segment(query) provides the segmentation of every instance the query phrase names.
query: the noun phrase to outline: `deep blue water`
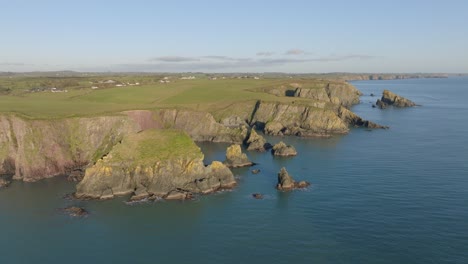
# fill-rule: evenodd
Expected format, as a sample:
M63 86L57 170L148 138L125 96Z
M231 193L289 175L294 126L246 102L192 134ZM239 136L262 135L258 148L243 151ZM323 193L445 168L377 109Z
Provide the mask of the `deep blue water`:
M239 184L235 190L201 197L194 201L182 202L160 202L128 206L123 198L107 201L73 201L62 199L63 195L73 191L73 185L60 178L33 183L14 182L11 187L0 191L0 263L277 263L468 263L468 78L363 81L352 83L364 93L361 103L351 109L368 120L391 126L389 130L354 129L347 135L327 139L269 138L272 143L282 140L295 146L299 153L298 157L282 159L272 157L269 153L247 153L261 171L258 175L251 174L250 169L235 169ZM369 97L370 92L379 96L384 89L389 89L422 105L414 108L381 110L370 107L377 97ZM307 190L288 193L277 192L274 188L277 178L276 174L283 165L296 179L310 181L313 185ZM57 213L57 209L71 204L82 205L91 212L89 218L75 219ZM225 144L200 144L208 161L224 159ZM250 195L255 192L265 193L265 200L253 200Z

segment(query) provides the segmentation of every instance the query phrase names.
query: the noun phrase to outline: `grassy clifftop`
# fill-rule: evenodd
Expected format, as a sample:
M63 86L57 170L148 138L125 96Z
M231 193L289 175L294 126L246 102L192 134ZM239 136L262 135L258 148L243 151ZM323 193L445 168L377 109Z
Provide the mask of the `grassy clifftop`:
M203 154L199 148L187 134L181 131L168 129L162 130L156 130L150 129L134 134L129 134L123 139L121 144L116 145L111 152L112 158L112 162L129 161L134 161L141 165L144 164L151 164L157 161L163 161L183 157L189 159L203 159Z
M321 88L331 81L327 81L315 79L293 79L285 78L263 79L245 79L229 78L213 80L205 78L190 80L182 80L176 76L169 76L168 82L161 83L163 77L135 76L131 79L119 79L111 76L91 77L77 77L70 83L71 87L59 88L62 83L67 84L66 80L35 77L34 78L14 77L0 77L0 87L9 92L0 93L0 113L10 112L20 114L26 117L47 119L77 116L92 116L119 112L127 110L144 109L148 110L165 108L194 110L214 113L232 105L248 101L264 100L285 103L291 103L295 101L311 101L307 98L289 97L284 93L276 94L270 91L286 89L297 85L309 88ZM111 79L117 83L107 84L99 83ZM51 88L56 88L61 92L52 92Z

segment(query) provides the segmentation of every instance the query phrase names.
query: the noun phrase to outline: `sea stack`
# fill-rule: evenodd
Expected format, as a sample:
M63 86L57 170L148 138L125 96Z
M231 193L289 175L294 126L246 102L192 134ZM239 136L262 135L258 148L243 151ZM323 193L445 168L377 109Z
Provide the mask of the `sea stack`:
M377 100L376 105L383 109L390 105L397 107L411 107L416 106L416 103L415 103L410 100L400 96L388 90L384 90L381 99Z
M283 167L278 174L278 183L276 187L278 190L283 191L288 191L296 189L305 188L310 185L310 183L305 181L296 182L291 175L287 172L285 168Z
M236 144L229 146L226 151L226 159L223 163L228 167L234 168L250 166L255 165L248 158L246 154L242 153L241 146L237 144Z
M248 151L257 151L262 152L270 148L271 148L271 144L267 143L265 139L260 135L258 134L254 128L253 127L250 131L249 137L248 138L245 142L245 143L248 147L247 148Z
M282 141L277 144L274 145L272 150L272 154L276 156L295 156L297 155L297 151L296 150L293 146L289 145L287 145L283 142Z

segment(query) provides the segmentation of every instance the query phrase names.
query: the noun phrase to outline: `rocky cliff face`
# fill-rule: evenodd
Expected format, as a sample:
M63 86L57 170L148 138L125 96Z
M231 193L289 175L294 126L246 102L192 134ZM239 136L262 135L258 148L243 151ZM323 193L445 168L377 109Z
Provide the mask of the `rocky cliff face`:
M34 181L44 178L67 174L74 170L79 170L85 165L98 159L107 153L125 134L137 132L139 127L125 116L112 116L88 118L73 118L62 120L26 120L13 115L0 115L0 174L14 174L14 179L26 181Z
M359 103L359 96L361 95L360 91L353 86L347 83L334 83L332 82L327 84L323 87L317 88L296 88L294 95L296 97L300 97L323 101L332 103L336 105L341 105L347 107L349 107L355 104Z
M247 135L248 129L245 127L234 127L226 126L220 123L218 123L210 113L193 111L179 110L160 110L155 114L157 119L161 122L164 128L171 128L180 129L188 133L194 141L199 141L222 142L231 143L241 143Z
M317 108L305 105L299 105L264 102L259 102L250 124L264 129L266 134L275 135L287 135L310 136L320 136L334 134L343 134L348 132L348 125L341 119L338 116L333 109Z
M193 193L209 193L222 188L231 188L236 184L233 174L226 166L219 162L214 162L210 165L205 167L203 163L203 155L200 150L185 133L173 130L147 130L140 133L127 135L120 144L116 145L108 155L86 170L85 178L77 185L76 197L81 198L107 199L119 195L134 194L134 200L149 197L160 197L168 199L186 199Z

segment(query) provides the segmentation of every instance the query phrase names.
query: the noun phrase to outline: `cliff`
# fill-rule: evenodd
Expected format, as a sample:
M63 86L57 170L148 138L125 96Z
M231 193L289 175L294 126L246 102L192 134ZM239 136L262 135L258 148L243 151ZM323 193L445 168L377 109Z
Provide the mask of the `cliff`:
M336 105L341 105L347 107L349 107L355 104L359 103L359 96L361 95L360 91L353 86L347 83L332 83L327 83L324 87L316 88L300 88L300 87L295 90L294 96L299 97L308 98L332 103Z
M251 119L250 124L264 130L266 134L273 135L287 135L310 136L320 136L334 134L343 134L348 132L348 126L332 109L320 108L304 105L286 104L270 102L258 102L256 110Z
M221 124L215 120L212 114L204 112L170 109L168 110L160 110L155 113L155 118L161 122L164 128L171 128L183 130L188 133L193 140L198 141L222 142L231 143L242 143L247 135L248 129L242 126L236 127L232 127Z
M101 159L93 166L86 169L85 178L77 185L76 198L95 198L102 199L111 198L118 195L134 194L134 199L149 197L160 197L168 199L186 199L193 193L209 193L222 188L231 188L236 184L233 174L226 166L219 162L214 162L210 165L205 167L203 163L203 155L187 134L174 130L147 130L140 133L127 135L120 144L116 145L109 154Z
M47 177L68 174L74 170L78 170L90 162L94 162L111 150L114 145L122 139L123 135L135 132L140 128L125 116L111 116L87 118L71 118L63 120L28 120L12 115L0 115L0 174L13 174L15 180L34 181Z

